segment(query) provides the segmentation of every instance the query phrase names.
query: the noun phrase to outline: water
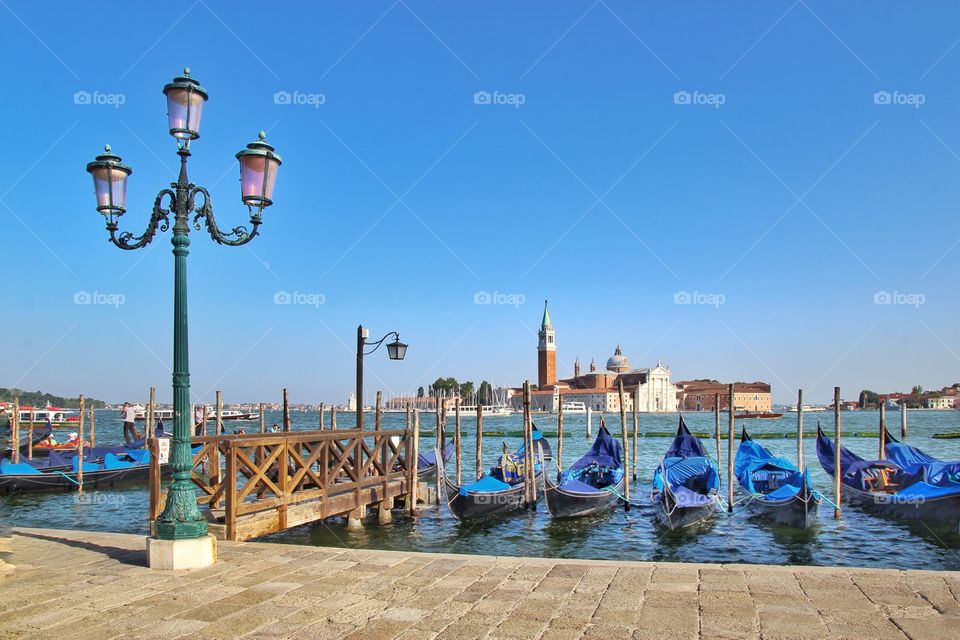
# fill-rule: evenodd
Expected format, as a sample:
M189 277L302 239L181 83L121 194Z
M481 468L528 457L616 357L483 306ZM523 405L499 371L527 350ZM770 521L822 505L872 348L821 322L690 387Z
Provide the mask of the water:
M656 527L648 498L652 471L671 440L660 436L640 439L638 477L632 484L632 499L644 505L626 512L619 508L594 518L563 521L552 520L541 503L537 510L495 520L459 523L444 507L423 506L416 521L396 511L393 525L381 527L372 522L351 533L335 519L269 536L272 541L296 544L417 551L599 559L860 566L960 570L960 537L871 515L845 504L841 520L834 520L832 506L821 505L819 525L804 532L773 526L738 509L733 515L718 513L711 523L694 531L667 533ZM29 494L0 498L0 531L15 526L91 529L146 534L147 494L145 485L117 490L62 494ZM949 411L914 411L909 414L909 443L943 459L960 459L960 440L934 440L934 433L960 430L960 413ZM833 484L817 463L814 436L818 418L829 434L833 429L832 413L805 415L805 455L815 487L829 497ZM585 415L566 415L563 457L568 465L588 448ZM120 421L113 411L97 411L97 444L122 442ZM788 414L779 420L737 421L754 433L793 433L796 414ZM843 432L875 432L879 421L877 412L844 412ZM512 450L522 442L518 437L487 436L484 441L484 467L493 465L505 441ZM640 431L664 432L676 430L677 415L640 415ZM463 419L464 478L474 466L475 418ZM518 416L484 418L485 431L521 431L522 419ZM866 458L877 456L877 439L848 437L843 444ZM692 431L713 433L713 414L687 414L684 418ZM795 440L774 438L761 441L776 454L795 459ZM317 412L291 414L293 430L317 428ZM431 414L422 414L421 448L432 446L434 419ZM535 423L544 431L556 431L556 416L535 415ZM402 428L406 422L403 414L384 414L384 428ZM257 430L257 423L227 423L227 429ZM895 411L888 416L890 431L899 434L899 416ZM353 415L338 414L339 427L353 426ZM619 433L619 416L608 415L608 427ZM281 422L280 413L267 412L267 425ZM725 478L727 442L722 441L723 473ZM447 472L455 474L455 462L450 460ZM367 428L373 427L373 415L367 414ZM453 417L448 418L448 434L452 434ZM716 451L712 439L707 449Z

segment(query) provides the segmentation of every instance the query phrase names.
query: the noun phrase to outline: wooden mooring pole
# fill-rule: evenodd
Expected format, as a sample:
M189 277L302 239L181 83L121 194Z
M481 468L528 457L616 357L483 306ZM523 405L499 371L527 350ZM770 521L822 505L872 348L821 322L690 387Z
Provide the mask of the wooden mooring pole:
M215 395L216 401L216 419L215 423L216 429L216 435L218 436L222 435L224 430L223 427L222 415L223 409L222 392L218 390Z
M834 484L834 518L839 519L841 515L841 476L842 476L840 459L841 441L840 387L834 387L834 417L835 421L834 436L834 472L833 476Z
M28 460L33 460L33 432L35 420L35 409L31 409L30 423L28 429Z
M462 484L462 462L461 439L461 425L460 404L461 400L459 396L455 399L455 445L456 467L456 481L458 486Z
M730 383L728 389L728 440L727 463L727 490L728 512L733 513L734 493L733 477L734 473L734 443L735 421L735 393L734 384Z
M336 417L337 409L336 405L331 405L331 429L336 431L337 427L337 422Z
M19 431L20 413L20 409L19 398L15 396L13 404L13 414L11 418L10 426L11 432L12 460L14 464L20 463L20 435Z
M324 414L325 408L324 403L321 402L319 406L319 430L323 431L324 427ZM409 430L409 423L408 428Z
M77 489L78 493L83 493L83 452L84 430L85 404L84 396L80 394L79 401L79 436L77 446Z
M557 432L558 448L556 463L559 471L562 472L563 468L563 432L564 424L563 403L561 399L558 409L558 428ZM544 474L546 474L546 470L544 470Z
M525 380L523 390L524 418L524 457L525 491L526 504L527 508L535 508L536 496L534 460L532 429L531 398L531 388L529 380Z
M618 381L618 393L621 433L621 438L623 454L623 458L629 463L628 450L629 439L628 438L628 428L626 420L626 414L625 397L622 379ZM624 478L624 509L629 512L630 506L630 475L625 469Z
M797 449L797 456L798 468L802 473L805 468L803 442L804 435L803 412L803 389L798 389L798 399L797 410L798 414L797 421L797 435L796 439Z
M261 402L259 405L259 432L264 435L265 432L265 405Z
M592 440L592 409L588 405L586 412L586 440Z
M409 510L411 517L417 517L417 506L419 483L418 470L419 472L419 440L420 420L419 409L414 409L413 415L411 475L412 479L409 489ZM331 408L335 412L335 406Z
M907 436L907 408L905 400L901 399L900 410L901 437L906 438Z
M476 438L476 477L478 480L483 477L484 473L482 458L483 428L483 405L478 403L477 409Z
M155 392L155 388L151 386L148 392L148 403L147 414L145 417L145 430L147 439L155 437L155 415L156 409Z
M880 403L879 422L879 429L878 433L879 447L878 459L886 459L886 408L884 403Z
M287 388L283 388L283 432L290 432L290 416L289 411L288 392Z
M435 417L436 419L435 440L435 453L436 457L435 466L435 482L436 504L440 505L441 500L440 496L441 492L441 480L440 467L443 462L443 453L445 445L445 440L443 430L443 418L444 404L439 396L437 397Z
M89 424L90 444L91 448L95 447L95 418L94 407L92 403L89 409Z
M718 466L718 470L722 463L721 456L721 428L720 405L720 401L721 397L719 393L715 393L714 402L715 439L716 449L716 457Z
M632 459L632 467L633 465L632 476L633 480L637 479L638 458L639 446L639 414L640 392L640 386L638 382L637 388L634 393L633 402L633 436Z

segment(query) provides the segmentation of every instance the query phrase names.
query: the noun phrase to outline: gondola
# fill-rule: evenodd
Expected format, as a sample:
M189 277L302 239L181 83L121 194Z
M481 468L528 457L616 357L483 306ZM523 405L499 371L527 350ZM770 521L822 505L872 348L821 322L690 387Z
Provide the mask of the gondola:
M553 481L546 473L544 477L544 499L549 513L556 518L580 517L594 515L614 506L622 494L624 482L624 468L621 444L613 438L602 422L599 431L591 449L568 469L558 474L558 481Z
M903 520L911 520L948 527L954 533L960 532L960 484L941 468L958 464L940 462L912 447L913 452L934 461L907 463L902 456L912 453L906 449L899 449L900 462L890 459L867 460L840 446L841 498L875 514ZM822 467L830 476L834 476L835 443L818 426L817 443L817 454ZM888 456L895 449L888 444ZM909 446L895 442L902 447Z
M418 453L418 461L417 474L420 479L427 477L435 471L437 467L436 462L437 457L436 450L431 450ZM445 461L455 454L455 444L452 439L445 441L443 448L442 457L443 461Z
M0 495L8 495L21 492L54 491L75 490L78 484L78 467L75 455L67 469L55 468L42 469L26 462L12 463L6 460L0 461ZM146 481L149 476L149 453L145 451L136 451L120 456L107 452L102 463L83 461L83 488L96 489L107 488L123 484Z
M32 432L33 445L35 446L47 438L53 433L51 427L40 427L32 430L25 429L21 431L19 449L22 454L26 454L30 449L29 437ZM9 455L13 448L8 432L3 442L3 449L5 454ZM41 451L38 447L34 453Z
M716 463L710 459L702 443L690 433L681 415L676 436L654 473L651 499L655 504L658 523L672 530L686 528L704 521L711 517L716 511L720 481L719 473Z
M944 461L936 458L915 447L901 442L885 430L884 451L884 457L899 465L912 474L922 474L923 479L930 484L942 484L946 482L960 483L960 460Z
M515 466L524 459L524 446L511 454L505 452L500 463L475 482L469 484L459 485L449 479L446 475L442 459L437 470L443 478L444 499L450 511L457 519L464 520L505 514L522 509L525 491L525 474L505 463L505 458ZM540 431L533 427L534 459L552 459L552 449ZM543 463L535 463L535 483L543 476Z
M743 428L740 443L735 459L735 474L740 485L752 498L746 502L746 508L756 514L777 523L792 527L805 529L815 522L822 497L812 489L806 468L802 471L786 458L775 457L763 446L752 440L747 430Z

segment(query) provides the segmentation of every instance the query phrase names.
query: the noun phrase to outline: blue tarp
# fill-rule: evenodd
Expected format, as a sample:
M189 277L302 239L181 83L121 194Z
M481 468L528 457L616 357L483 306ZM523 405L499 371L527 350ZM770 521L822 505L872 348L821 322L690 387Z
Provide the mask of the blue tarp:
M486 475L477 481L471 484L461 486L459 490L460 495L466 496L470 493L489 493L501 491L508 489L512 486L489 475Z
M84 461L83 464L83 472L92 472L99 471L103 468L101 464ZM76 455L71 461L73 471L75 472L78 471L78 461Z
M761 494L773 500L785 499L798 493L803 486L804 476L791 461L785 458L773 456L765 447L750 439L745 430L735 458L735 474L741 486L751 494Z
M614 439L605 426L601 426L594 442L589 451L570 467L572 471L596 465L609 468L623 468L621 443Z
M655 469L653 480L653 490L661 493L664 489L664 473L669 486L677 501L678 506L684 507L705 505L713 501L712 495L720 486L719 472L715 462L708 457L706 450L700 441L692 435L686 426L682 416L680 416L677 434L666 454L662 464Z
M595 492L603 487L618 484L622 479L624 474L621 443L613 438L605 426L601 426L596 438L588 452L561 474L560 483L563 488L571 491L586 492Z
M116 456L108 452L104 457L103 468L108 470L113 469L118 469L127 468L135 466L135 462L125 461L120 459Z
M887 458L912 474L922 477L924 481L932 485L947 486L960 483L960 461L942 461L930 455L915 447L902 443L887 432L885 446L885 454Z
M25 462L17 463L13 463L3 458L0 462L0 474L7 475L15 475L40 474L41 472L36 469L31 465Z
M674 457L681 458L696 457L700 456L705 457L708 455L700 440L691 434L686 425L681 414L679 421L678 431L673 442L667 452L665 457L669 458Z

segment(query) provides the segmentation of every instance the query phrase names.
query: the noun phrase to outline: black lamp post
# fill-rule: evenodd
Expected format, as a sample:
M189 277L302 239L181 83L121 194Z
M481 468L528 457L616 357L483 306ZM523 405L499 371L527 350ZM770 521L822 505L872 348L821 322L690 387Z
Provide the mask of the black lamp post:
M387 344L388 357L392 360L403 360L405 356L408 345L399 341L399 333L394 331L388 333L376 342L368 342L369 331L360 324L357 331L357 364L356 375L357 397L356 420L357 428L362 430L364 426L363 405L363 368L364 356L374 353L384 342L387 338L394 336L394 341ZM373 346L369 351L364 351L367 346Z
M132 170L106 145L105 152L85 167L93 175L98 212L104 215L111 242L122 250L133 250L147 246L158 231L168 231L173 216L173 253L175 257L174 290L174 360L173 383L174 415L172 462L173 478L165 508L156 523L156 537L163 540L178 540L199 538L207 534L207 523L197 508L192 479L192 430L190 410L189 385L186 259L188 254L190 225L201 231L201 219L213 240L219 244L237 246L250 242L258 233L263 209L271 205L276 175L281 159L260 133L258 139L236 154L240 164L241 200L248 207L251 229L239 225L226 233L218 227L213 211L211 198L206 188L190 183L187 174L190 142L199 138L200 117L208 94L185 68L183 75L164 86L163 92L167 98L169 131L177 141L180 169L178 180L157 195L146 231L136 238L129 230L118 234L118 221L125 212L126 182Z

